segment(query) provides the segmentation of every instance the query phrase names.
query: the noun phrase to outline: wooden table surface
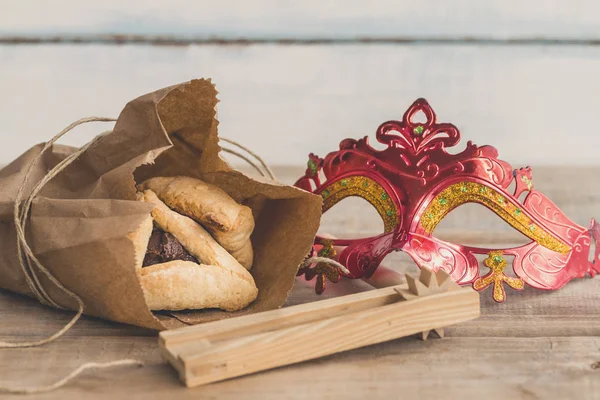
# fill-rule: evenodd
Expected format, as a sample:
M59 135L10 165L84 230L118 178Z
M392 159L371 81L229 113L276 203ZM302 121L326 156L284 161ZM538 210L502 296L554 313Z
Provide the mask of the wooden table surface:
M424 341L410 337L194 389L186 389L180 384L174 371L162 360L158 350L156 332L84 316L63 338L39 348L0 350L0 383L24 386L46 384L64 376L82 363L92 361L105 362L122 358L137 358L147 362L143 368L133 367L86 373L60 390L30 397L35 398L86 399L239 398L273 399L302 398L381 398L582 399L600 399L600 279L575 280L559 291L545 292L527 288L520 293L507 288L507 301L502 304L493 303L489 289L481 293L482 315L479 319L446 329L446 338ZM600 168L540 168L533 171L536 187L546 193L576 222L587 225L590 217L600 215L600 187L594 186L600 173ZM49 309L28 298L0 291L0 340L12 341L45 337L59 329L71 318L71 313ZM439 236L466 244L492 244L498 248L524 240L511 232L498 217L477 205L454 211L440 226ZM366 235L376 232L381 223L365 203L350 198L328 213L323 221L323 230L339 235ZM288 305L369 289L369 285L361 281L346 281L329 287L325 295L320 297L313 293L312 283L298 280ZM401 271L416 272L416 268L404 254L396 253L385 259L384 265ZM286 168L275 171L282 181L291 182L302 170Z

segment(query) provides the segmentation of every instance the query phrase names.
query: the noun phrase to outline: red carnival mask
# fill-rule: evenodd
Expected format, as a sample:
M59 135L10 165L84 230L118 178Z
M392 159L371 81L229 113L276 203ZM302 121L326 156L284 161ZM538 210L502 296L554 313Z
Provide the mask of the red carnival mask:
M541 289L559 289L571 280L600 272L600 265L596 263L600 248L595 246L593 262L588 260L592 239L595 243L600 237L600 229L593 218L588 229L573 223L545 196L533 188L530 167L515 170L507 163L498 159L498 150L490 146L479 147L468 141L465 151L450 155L445 149L455 146L460 140L459 130L450 123L437 123L435 114L425 99L418 99L405 113L402 120L385 122L377 128L376 139L389 147L381 152L370 146L367 137L358 140L346 139L340 143L340 150L330 153L323 159L311 154L305 175L295 185L323 197L323 213L348 196L357 196L365 199L376 208L384 223L384 233L373 237L358 239L327 239L317 236L315 243L322 255L334 258L349 270L348 278L369 277L387 254L393 251L403 251L409 254L418 265L435 271L445 269L458 284L472 284L476 290L482 290L493 284L493 297L498 303L505 300L504 283L515 289L522 289L525 284ZM522 246L504 249L477 248L446 242L431 235L435 228L450 211L465 203L478 203L488 208L532 241ZM483 277L475 254L488 255L483 264L490 270ZM513 256L512 266L517 278L504 274L507 262L504 256ZM340 270L323 272L333 281L339 280ZM426 123L412 122L417 112L425 113ZM300 273L316 274L311 268L304 268ZM514 193L508 193L508 187L515 180ZM332 246L343 246L343 250L336 254ZM519 198L523 192L528 192L522 203Z

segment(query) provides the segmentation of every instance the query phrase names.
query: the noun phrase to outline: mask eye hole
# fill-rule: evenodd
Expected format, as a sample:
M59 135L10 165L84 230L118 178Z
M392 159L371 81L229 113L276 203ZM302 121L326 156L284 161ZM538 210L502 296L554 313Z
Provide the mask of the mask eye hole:
M431 235L448 242L473 247L509 248L517 246L523 246L532 240L516 230L491 211L482 205L475 203L466 203L451 211L441 221L436 227Z
M373 206L367 201L360 197L352 196L344 199L337 203L323 214L320 227L320 231L329 233L340 239L352 239L375 236L384 232L384 224L381 217Z
M379 183L374 179L367 176L357 175L348 175L327 183L318 190L323 200L323 212L325 213L331 209L343 200L349 197L358 197L364 199L374 207L383 223L384 227L384 232L390 232L396 228L402 221L402 211L397 203L395 198ZM347 217L354 214L346 214Z

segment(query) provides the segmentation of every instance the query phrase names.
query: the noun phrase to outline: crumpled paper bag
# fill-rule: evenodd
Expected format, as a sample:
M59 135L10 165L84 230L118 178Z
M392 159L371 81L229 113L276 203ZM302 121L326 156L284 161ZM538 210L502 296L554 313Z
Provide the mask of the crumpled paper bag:
M28 241L34 253L50 272L69 289L81 297L85 305L84 314L158 330L268 310L282 306L292 288L298 267L311 248L321 217L321 201L319 197L299 189L268 180L251 178L233 169L221 158L215 113L217 91L210 80L195 80L156 91L133 100L123 109L113 130L46 185L32 205L27 232ZM151 210L151 205L135 201L135 185L150 176L186 175L199 178L221 187L237 201L252 208L256 222L256 228L251 238L255 253L254 265L251 272L259 289L258 298L244 310L232 313L216 310L208 310L172 313L153 313L148 310L134 267L134 247L127 235L136 229ZM18 263L13 211L14 201L27 169L42 148L42 144L33 147L0 171L0 288L32 296ZM26 194L51 168L77 149L68 146L54 145L34 166ZM43 274L38 273L40 280L49 295L60 305L73 310L77 309L76 302L51 283ZM248 133L246 144L252 145L252 134Z

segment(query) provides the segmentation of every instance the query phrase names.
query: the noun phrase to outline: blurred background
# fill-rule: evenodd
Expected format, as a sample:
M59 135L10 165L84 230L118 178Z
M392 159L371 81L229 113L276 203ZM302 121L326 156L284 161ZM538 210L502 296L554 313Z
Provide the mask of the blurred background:
M116 117L127 101L153 90L194 78L211 77L219 90L220 134L252 147L272 165L303 165L311 151L322 156L335 149L343 138L373 135L378 125L385 120L401 118L406 108L418 97L427 97L442 122L452 122L462 131L463 139L498 147L502 158L516 165L597 165L600 140L595 122L600 106L600 5L597 1L521 0L341 1L283 1L279 0L235 1L139 1L108 0L89 2L74 0L36 1L1 1L0 11L0 164L8 163L33 144L47 140L71 122L87 115ZM99 124L70 133L62 142L79 146L107 127Z

